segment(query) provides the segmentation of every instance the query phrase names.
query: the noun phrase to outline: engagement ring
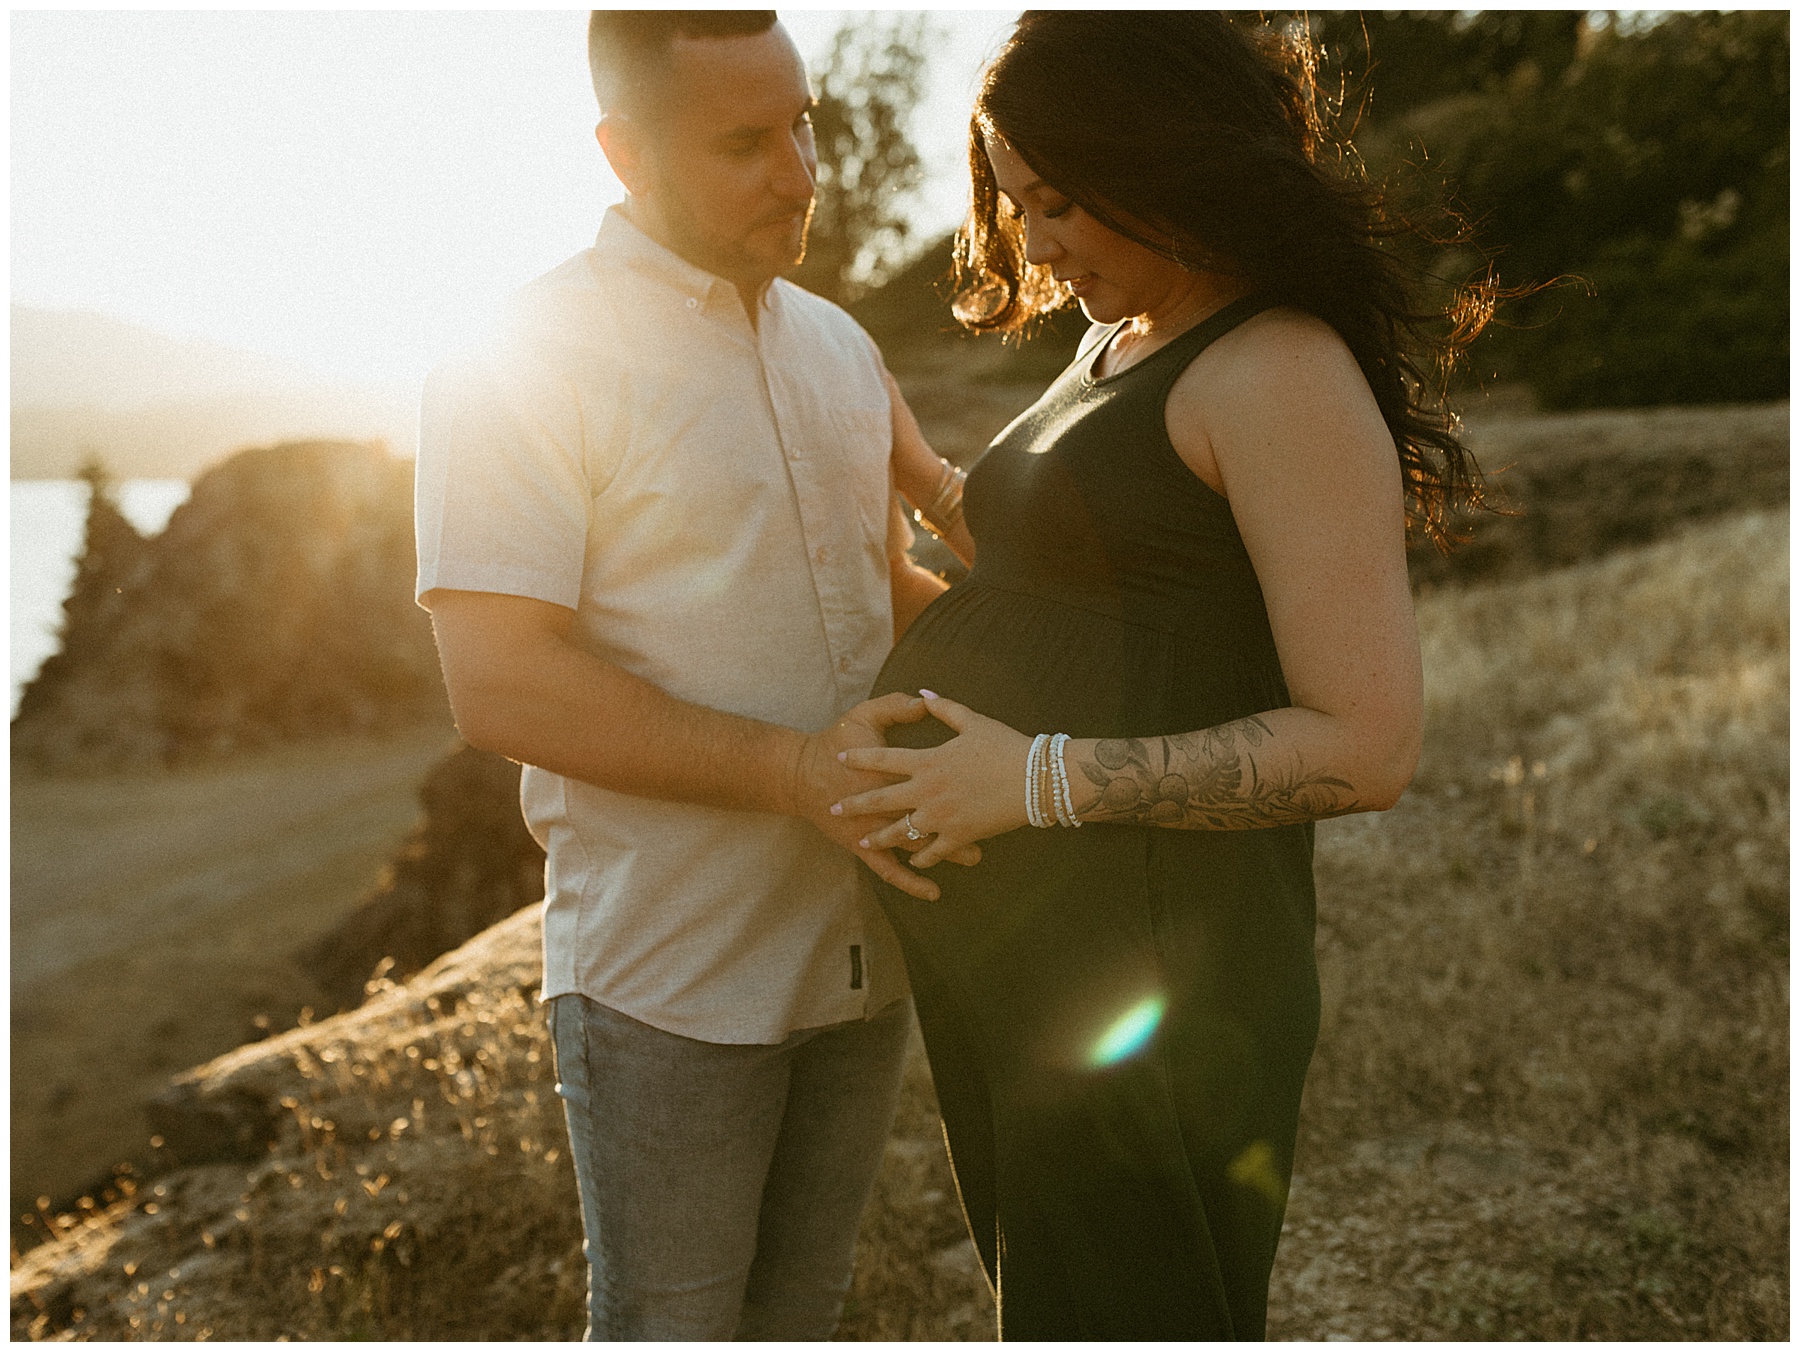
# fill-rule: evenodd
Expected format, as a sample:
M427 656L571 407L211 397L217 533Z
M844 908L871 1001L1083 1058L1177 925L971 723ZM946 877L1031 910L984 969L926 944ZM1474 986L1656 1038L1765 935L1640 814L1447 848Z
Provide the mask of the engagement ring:
M907 841L914 842L925 839L929 833L918 830L914 825L911 818L910 810L903 818Z

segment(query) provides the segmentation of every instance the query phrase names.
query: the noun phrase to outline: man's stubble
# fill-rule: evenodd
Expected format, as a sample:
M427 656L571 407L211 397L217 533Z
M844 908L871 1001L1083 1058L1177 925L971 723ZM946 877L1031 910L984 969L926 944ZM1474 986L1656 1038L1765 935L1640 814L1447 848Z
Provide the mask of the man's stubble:
M802 262L805 255L817 198L808 200L790 258L765 257L745 244L749 236L785 217L785 213L759 222L735 240L725 241L707 233L701 225L702 214L693 208L675 177L658 165L654 167L660 221L673 251L709 272L732 281L756 280L765 283Z

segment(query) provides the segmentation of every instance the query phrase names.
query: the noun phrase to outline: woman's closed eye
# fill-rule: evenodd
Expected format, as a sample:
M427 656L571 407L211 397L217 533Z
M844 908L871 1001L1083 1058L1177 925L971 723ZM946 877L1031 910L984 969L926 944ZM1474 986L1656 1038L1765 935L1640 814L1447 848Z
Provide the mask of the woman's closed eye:
M999 210L1007 221L1022 221L1027 213L1027 209L1022 207L1011 199L1003 195L1000 199ZM1073 199L1065 199L1059 205L1039 207L1039 214L1046 219L1057 219L1066 215L1075 205Z

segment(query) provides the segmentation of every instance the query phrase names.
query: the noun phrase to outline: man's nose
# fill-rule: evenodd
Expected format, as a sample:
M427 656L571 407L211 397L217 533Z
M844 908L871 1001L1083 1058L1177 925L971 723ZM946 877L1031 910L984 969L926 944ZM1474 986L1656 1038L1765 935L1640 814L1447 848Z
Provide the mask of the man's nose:
M784 138L771 170L770 190L783 201L809 201L813 195L816 176L816 152L799 137L790 134Z

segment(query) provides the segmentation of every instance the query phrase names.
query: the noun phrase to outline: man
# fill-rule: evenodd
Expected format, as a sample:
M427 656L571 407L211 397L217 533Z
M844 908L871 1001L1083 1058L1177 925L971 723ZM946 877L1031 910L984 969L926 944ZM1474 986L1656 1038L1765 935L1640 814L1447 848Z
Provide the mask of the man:
M860 841L872 822L830 816L829 806L868 781L837 764L840 749L877 742L883 722L912 714L901 696L855 710L902 625L943 586L904 558L910 536L889 485L891 430L901 414L872 343L842 311L776 277L802 254L816 168L804 67L773 12L595 11L588 34L604 151L629 199L608 212L594 246L528 287L499 350L436 372L426 390L418 471L419 599L432 613L455 719L466 740L522 762L525 817L548 852L544 979L590 1257L590 1338L829 1338L849 1284L855 1234L892 1119L910 1014L899 956L857 861L928 900L936 886Z

